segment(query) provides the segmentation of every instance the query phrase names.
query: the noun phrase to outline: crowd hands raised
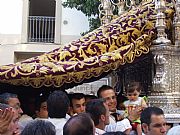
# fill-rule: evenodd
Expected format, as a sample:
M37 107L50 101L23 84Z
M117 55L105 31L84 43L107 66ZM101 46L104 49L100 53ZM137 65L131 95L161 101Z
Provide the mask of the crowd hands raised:
M168 131L163 111L157 107L148 107L144 99L139 96L141 92L142 88L139 82L130 82L126 87L126 94L127 100L122 97L120 97L117 103L117 97L113 88L104 84L97 92L97 97L92 95L85 95L82 93L67 94L66 92L60 91L53 91L50 95L46 96L42 95L36 99L35 108L35 115L33 118L24 114L23 113L20 102L17 95L9 93L4 93L0 95L0 135L68 135L144 135L178 135L180 132L180 127L172 128Z

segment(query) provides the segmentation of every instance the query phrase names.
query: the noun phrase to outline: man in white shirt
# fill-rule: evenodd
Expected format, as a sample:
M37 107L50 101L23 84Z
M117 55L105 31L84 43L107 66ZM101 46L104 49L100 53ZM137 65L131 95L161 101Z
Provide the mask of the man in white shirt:
M97 96L100 98L104 99L106 103L108 106L110 113L110 114L115 113L116 113L117 109L116 110L117 102L116 95L114 89L110 86L106 85L102 85L104 86L100 87L97 93ZM110 115L110 124L105 127L105 131L110 132L120 131L125 133L128 134L130 133L131 129L130 121L127 119L126 118L120 121L116 121L114 116Z
M46 94L42 94L42 92L36 99L35 103L35 107L36 119L47 119L48 118L47 103L48 96Z
M94 122L95 127L96 127L95 131L95 135L101 135L106 132L104 130L105 128L105 126L109 124L109 114L110 116L108 106L106 105L103 99L95 99L93 100L88 102L86 106L86 112L90 114L91 117Z
M163 110L157 107L150 107L146 108L142 111L140 119L141 121L142 128L144 132L145 135L166 135L167 130L166 127L166 122Z
M63 135L63 127L67 121L69 119L66 116L69 108L70 102L65 92L59 91L54 91L54 92L50 94L47 101L48 115L49 116L48 121L53 122L51 123L55 126L56 130L56 135Z
M77 114L85 112L85 95L82 93L74 93L70 95L70 111L72 114L70 115L74 116L72 115L77 115Z

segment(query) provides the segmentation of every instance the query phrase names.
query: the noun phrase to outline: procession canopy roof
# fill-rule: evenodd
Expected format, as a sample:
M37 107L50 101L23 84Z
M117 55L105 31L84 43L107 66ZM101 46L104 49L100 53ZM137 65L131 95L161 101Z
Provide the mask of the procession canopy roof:
M31 86L37 88L47 86L61 87L65 84L80 83L87 81L92 78L97 78L108 72L115 70L123 65L127 63L132 63L136 59L142 55L146 55L150 50L151 43L156 37L156 30L155 26L156 20L156 14L155 6L154 2L148 2L140 4L136 9L129 10L113 20L110 23L100 27L77 40L63 46L52 51L39 56L28 59L24 61L13 64L1 66L0 69L0 83L9 83L15 85L20 85ZM174 15L174 10L171 3L166 3L166 19L167 29L171 30L170 29L173 13Z

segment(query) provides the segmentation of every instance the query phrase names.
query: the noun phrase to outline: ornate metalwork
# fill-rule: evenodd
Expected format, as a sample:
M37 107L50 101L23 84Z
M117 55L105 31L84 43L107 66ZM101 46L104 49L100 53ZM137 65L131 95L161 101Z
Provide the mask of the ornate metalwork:
M117 0L117 2L115 2L112 0L99 0L101 1L101 5L100 3L98 10L99 8L99 17L101 21L102 26L103 25L108 23L112 20L114 15L113 12L115 9L116 6L118 10L118 15L120 16L123 12L124 14L125 8L126 7L130 9L134 9L136 6L136 1L134 0L130 0L130 4L129 5L127 0Z
M143 86L144 90L142 90L141 95L146 95L147 97L148 93L150 93L152 86L152 73L153 67L152 62L153 56L150 52L149 54L142 57L136 61L131 64L128 64L121 68L116 71L116 72L119 77L116 87L116 91L121 91L119 92L125 94L125 90L124 86L131 81L137 81L141 82L142 86Z
M156 20L157 19L156 23L157 33L157 38L154 42L154 44L170 44L171 42L171 41L167 39L167 34L165 32L166 25L165 22L165 13L164 13L166 8L165 5L165 1L163 0L156 0L155 3L155 8L157 11L157 16Z
M153 41L154 45L150 48L154 56L155 72L155 74L153 80L153 87L150 94L149 95L149 102L150 106L157 106L163 109L165 113L166 118L169 123L180 123L180 114L179 116L180 108L180 47L179 49L180 41L180 1L177 0L174 4L176 11L173 24L174 30L174 40L175 44L173 45L169 39L167 39L167 36L165 32L166 25L165 24L165 13L164 15L165 9L165 2L163 0L157 1L156 2L157 18L156 26L158 34L157 35L157 39Z
M99 6L99 17L101 21L102 26L103 25L109 23L112 19L113 15L113 11L115 7L114 8L114 4L113 6L112 3L108 0L101 0L101 4Z
M111 1L111 3L116 6L117 6L118 10L118 14L119 16L125 11L125 7L126 1L124 0L118 0L118 2L116 3L112 0Z
M130 4L127 3L127 1L126 1L126 5L129 9L130 8L134 9L136 6L135 0L130 0Z
M175 46L180 46L180 1L177 0L175 5L175 9L176 11L173 24L174 24L174 29L175 35L174 33L175 37L174 39L175 41Z

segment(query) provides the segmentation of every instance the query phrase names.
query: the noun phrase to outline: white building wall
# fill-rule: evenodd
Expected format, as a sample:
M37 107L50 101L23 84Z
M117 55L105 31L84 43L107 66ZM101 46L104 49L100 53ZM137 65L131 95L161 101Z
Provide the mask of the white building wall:
M14 62L17 56L18 57L22 59L23 59L21 55L22 52L27 54L27 55L32 53L32 52L36 53L36 55L41 53L48 52L59 47L60 47L60 45L46 44L45 45L43 44L16 44L12 45L11 44L7 45L1 45L0 48L0 65L4 65L12 63L14 63ZM16 57L15 55L16 53Z
M20 43L21 30L22 16L22 0L0 0L0 19L1 17L0 26L0 44L5 44L9 43L13 44L16 43Z
M82 32L88 31L89 29L89 24L88 19L82 12L77 10L74 7L73 9L67 8L62 7L62 13L61 30L61 40L62 44L64 44L73 40L80 38ZM62 3L66 1L67 0L62 0Z
M0 26L0 45L0 65L11 64L9 63L14 63L15 56L15 52L27 52L25 53L32 52L47 52L52 50L58 47L60 47L60 45L53 45L45 44L47 45L37 44L21 44L21 31L23 26L22 25L23 17L22 19L23 0L0 0L0 19L1 17ZM63 8L62 6L61 23L61 32L60 30L61 36L61 44L63 45L67 43L77 39L80 38L80 33L87 31L89 28L88 20L86 16L81 12L75 9ZM62 0L63 3L64 0Z
M68 41L68 36L71 40L78 39L80 37L82 32L85 32L89 30L89 25L88 18L80 11L75 10L77 9L63 8L62 9L62 19L61 24L62 22L61 26L62 26L61 30L62 34L61 38L62 44L69 42Z
M88 24L88 20L86 16L80 11L75 10L77 9L63 8L62 11L62 35L76 35L80 36L80 32L81 33L88 30L89 29Z

